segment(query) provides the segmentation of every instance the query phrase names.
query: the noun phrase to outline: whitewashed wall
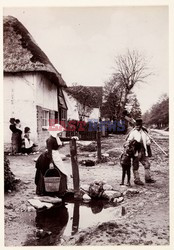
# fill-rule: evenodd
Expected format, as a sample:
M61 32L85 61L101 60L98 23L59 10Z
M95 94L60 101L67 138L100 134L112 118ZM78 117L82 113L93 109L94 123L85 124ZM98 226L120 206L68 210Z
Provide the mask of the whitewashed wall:
M70 119L70 120L72 119L79 120L79 116L78 109L80 104L79 103L77 108L77 100L70 95L68 95L66 91L63 91L67 105L68 108L67 113L67 120ZM99 108L94 108L90 113L86 113L86 117L83 119L87 122L92 119L98 120L100 116L100 112Z
M14 117L21 120L22 130L26 126L30 127L31 129L31 136L33 140L37 138L36 118L35 95L35 87L34 78L32 74L17 74L19 75L11 76L5 76L4 79L4 134L4 143L10 143L11 141L11 132L9 128L10 123L9 122L10 117Z
M100 112L99 108L94 108L90 114L88 120L89 120L93 119L98 121L100 116Z
M63 91L63 92L67 106L68 107L67 114L67 120L69 120L70 118L70 120L74 119L75 120L79 120L79 116L77 106L77 100L72 97L73 96L68 95L66 91Z
M3 87L4 85L4 143L7 144L11 143L11 132L9 128L10 123L9 122L10 117L14 117L21 120L22 129L27 126L31 128L31 139L37 142L37 125L36 104L44 108L57 111L57 88L54 84L50 84L50 82L40 73L20 73L22 74L4 76Z
M46 78L40 73L37 73L35 76L35 80L34 80L36 84L36 95L35 99L36 101L36 105L38 105L46 109L48 109L52 110L57 111L58 107L57 96L57 88L55 84L50 84L50 81Z

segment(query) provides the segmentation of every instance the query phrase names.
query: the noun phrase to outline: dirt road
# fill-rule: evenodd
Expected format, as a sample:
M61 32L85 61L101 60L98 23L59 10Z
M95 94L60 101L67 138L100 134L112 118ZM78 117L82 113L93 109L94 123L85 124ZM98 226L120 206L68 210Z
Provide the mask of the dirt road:
M153 156L150 160L153 177L157 180L155 184L146 184L143 186L135 186L132 178L131 182L132 188L138 190L138 194L128 194L124 196L124 200L120 205L122 211L121 216L114 215L115 207L105 211L113 211L113 217L99 223L96 219L96 224L82 229L80 227L75 234L65 235L61 232L62 236L59 241L55 241L51 243L46 239L44 245L120 245L124 244L139 245L165 245L169 244L169 168L168 157L165 157L153 143L152 148ZM31 156L9 156L10 166L17 179L21 180L17 192L10 192L5 195L5 246L40 245L37 243L36 230L37 224L35 220L36 215L36 211L29 206L27 200L35 196L35 187L34 183L35 167L34 161L36 155ZM114 189L123 192L129 188L125 186L120 186L121 174L121 168L119 162L119 158L125 137L124 135L116 135L102 139L102 153L109 153L108 162L100 164L90 167L80 166L80 185L88 184L95 180L103 180L107 183L113 186ZM169 139L167 134L152 133L154 137L161 147L168 152L168 147ZM93 159L93 156L87 157L91 152L83 152L78 149L78 160L84 159ZM69 154L69 144L61 148L61 153ZM68 168L71 168L70 157L64 162ZM141 165L140 174L143 181L144 178L144 170ZM67 185L70 189L72 186L72 178ZM85 219L85 214L81 214L81 220ZM66 223L63 230L66 231L67 225ZM69 220L73 219L69 213Z

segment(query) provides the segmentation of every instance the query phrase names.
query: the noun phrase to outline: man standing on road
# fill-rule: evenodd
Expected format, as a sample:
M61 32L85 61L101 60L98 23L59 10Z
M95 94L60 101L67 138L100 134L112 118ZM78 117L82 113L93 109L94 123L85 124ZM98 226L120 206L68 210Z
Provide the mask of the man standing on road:
M148 153L148 147L150 144L150 140L147 134L147 130L142 126L142 120L143 119L140 118L136 119L136 123L135 127L129 134L127 140L128 143L134 140L138 142L139 146L139 150L136 151L133 157L133 165L134 183L137 185L144 185L144 184L140 179L138 170L139 168L139 161L144 166L145 172L145 182L148 183L154 183L155 181L155 180L151 178L150 168L150 164L148 160L148 156L150 156Z

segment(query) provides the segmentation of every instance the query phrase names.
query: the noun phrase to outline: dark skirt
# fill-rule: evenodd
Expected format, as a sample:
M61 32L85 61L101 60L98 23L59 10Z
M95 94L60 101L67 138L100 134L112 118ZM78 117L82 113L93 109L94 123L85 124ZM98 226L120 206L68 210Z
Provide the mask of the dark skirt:
M20 134L16 132L17 133L12 133L11 141L12 145L12 154L20 153L21 151L21 145L22 141L21 134Z
M29 154L33 153L33 146L29 148L22 148L21 151L23 154Z
M51 193L46 192L45 189L44 176L47 170L49 169L50 159L47 152L43 152L39 157L36 162L36 171L35 178L36 190L36 194L41 195L47 195L51 196L52 195L56 195L59 197L63 196L66 192L67 188L67 176L60 171L58 167L58 166L53 165L58 171L60 178L60 182L59 191L57 192Z

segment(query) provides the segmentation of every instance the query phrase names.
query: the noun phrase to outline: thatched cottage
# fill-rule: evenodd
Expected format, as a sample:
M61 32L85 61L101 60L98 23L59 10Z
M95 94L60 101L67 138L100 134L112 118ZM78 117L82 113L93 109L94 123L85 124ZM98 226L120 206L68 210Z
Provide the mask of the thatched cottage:
M11 132L9 129L9 120L12 116L21 120L22 127L29 126L31 129L31 138L38 143L41 148L45 144L45 140L49 133L44 129L49 123L49 119L61 121L66 119L67 106L63 94L62 88L66 87L66 84L59 73L49 60L45 53L41 50L25 27L15 18L11 16L6 16L3 21L4 35L3 33L4 49L4 125L4 138L5 148L10 147L11 137Z
M74 119L76 120L80 120L81 118L85 121L88 122L89 120L93 120L98 121L101 116L100 110L102 105L103 93L103 88L100 86L84 86L84 87L89 89L90 91L96 95L95 102L91 104L91 107L88 112L86 109L85 114L85 118L83 113L82 115L82 113L83 105L75 98L70 94L68 90L69 88L72 89L76 87L71 87L67 88L63 91L67 104L68 109L67 112L67 119L70 120Z

